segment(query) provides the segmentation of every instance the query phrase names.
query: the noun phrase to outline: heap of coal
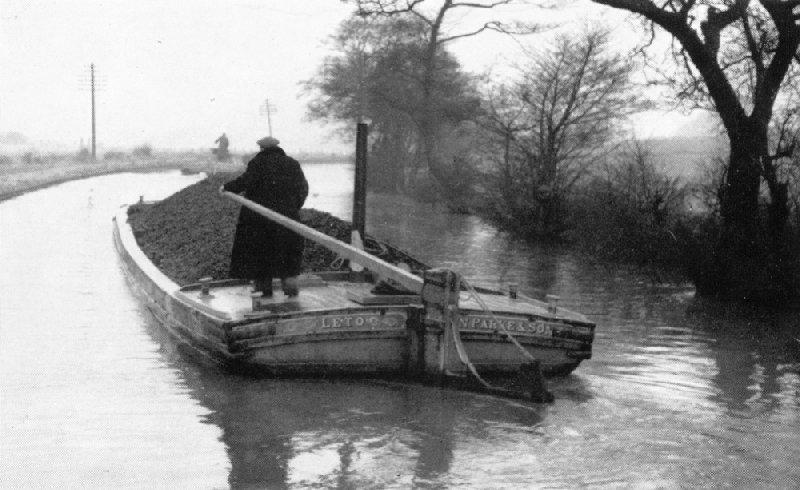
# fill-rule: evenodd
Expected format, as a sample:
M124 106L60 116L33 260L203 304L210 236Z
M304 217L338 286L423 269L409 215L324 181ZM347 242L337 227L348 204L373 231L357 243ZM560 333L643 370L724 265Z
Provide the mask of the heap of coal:
M228 270L231 250L240 205L219 195L217 190L221 184L235 178L234 174L216 174L184 189L160 202L137 204L129 208L129 220L138 243L144 252L158 268L179 285L191 284L204 277L219 279L229 278ZM302 209L300 221L310 227L345 242L350 242L351 224L327 213L311 209ZM306 239L303 261L303 271L317 271L345 270L346 263L328 250ZM416 274L428 267L401 250L381 242L368 235L363 243L366 251L391 263L407 263Z

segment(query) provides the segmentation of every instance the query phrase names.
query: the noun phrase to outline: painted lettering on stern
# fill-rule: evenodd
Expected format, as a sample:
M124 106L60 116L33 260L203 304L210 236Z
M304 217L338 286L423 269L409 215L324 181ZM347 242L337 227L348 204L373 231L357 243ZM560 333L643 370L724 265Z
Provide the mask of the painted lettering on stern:
M477 316L470 315L459 317L458 322L459 328L463 330L500 332L507 331L512 333L516 333L546 337L552 337L552 327L549 323L542 320L530 321L524 318Z
M390 313L383 315L375 313L355 313L346 315L327 315L319 318L320 323L319 326L321 330L374 330L395 329L404 328L406 319L405 315L400 313Z

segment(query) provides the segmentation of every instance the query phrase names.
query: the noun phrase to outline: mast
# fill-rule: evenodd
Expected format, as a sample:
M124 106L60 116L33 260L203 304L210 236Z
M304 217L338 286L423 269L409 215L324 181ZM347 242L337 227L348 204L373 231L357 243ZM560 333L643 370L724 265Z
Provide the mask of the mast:
M352 229L353 233L358 233L358 239L363 241L365 234L366 208L366 183L367 161L367 145L368 125L360 121L357 125L354 187L353 208Z

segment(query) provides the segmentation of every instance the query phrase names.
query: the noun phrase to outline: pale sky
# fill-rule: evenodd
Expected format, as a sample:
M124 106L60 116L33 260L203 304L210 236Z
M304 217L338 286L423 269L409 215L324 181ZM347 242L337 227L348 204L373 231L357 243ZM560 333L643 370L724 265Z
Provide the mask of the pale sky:
M207 0L0 0L0 133L18 131L43 147L59 147L69 152L90 141L91 127L88 82L89 63L95 63L99 90L96 94L98 151L149 144L158 149L195 149L212 147L219 133L227 132L234 150L254 150L255 140L267 134L267 119L258 109L267 97L277 110L272 116L273 134L291 151L350 151L349 145L333 134L331 128L304 119L307 97L302 96L299 81L312 77L327 52L323 42L354 9L338 0L235 0L226 2ZM450 46L467 71L479 72L490 66L501 68L524 56L520 47L508 38L491 34L456 42ZM577 1L568 17L575 26L587 19L601 20L623 30L625 19L587 1ZM643 116L640 136L669 135L669 128L682 124L682 116L655 116ZM529 7L516 7L506 15L533 19L542 14ZM467 27L475 18L452 18ZM542 42L534 37L524 41L533 46Z

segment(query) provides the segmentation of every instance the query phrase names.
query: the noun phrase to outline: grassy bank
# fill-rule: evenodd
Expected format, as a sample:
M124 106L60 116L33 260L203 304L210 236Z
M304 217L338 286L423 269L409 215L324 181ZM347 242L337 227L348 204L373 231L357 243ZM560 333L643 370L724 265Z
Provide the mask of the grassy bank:
M107 158L94 162L80 159L73 155L37 155L29 154L14 156L0 155L0 201L34 190L71 180L126 171L139 172L151 172L176 169L198 172L214 170L219 171L233 171L242 168L241 160L237 157L226 163L216 162L204 154L186 152L188 153L157 153L150 156L138 156L126 154L117 154L112 158Z
M179 284L184 285L196 282L203 277L222 279L229 278L228 269L235 228L240 206L216 193L218 187L236 174L217 174L184 189L162 201L150 204L137 204L129 209L129 218L138 243L147 256L169 277ZM349 242L351 224L327 213L311 209L302 209L301 222L319 231L343 241ZM303 261L303 271L344 270L346 265L333 253L306 239ZM427 267L402 251L368 236L365 241L365 250L392 263L405 262L414 270L420 270Z

